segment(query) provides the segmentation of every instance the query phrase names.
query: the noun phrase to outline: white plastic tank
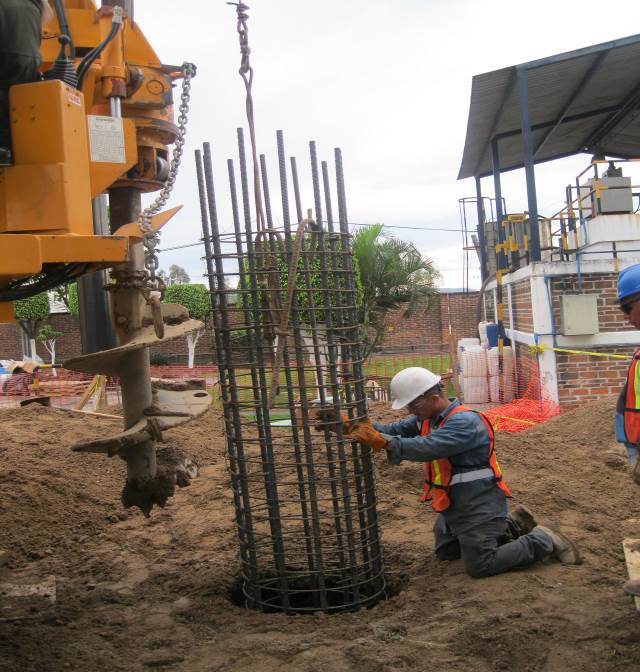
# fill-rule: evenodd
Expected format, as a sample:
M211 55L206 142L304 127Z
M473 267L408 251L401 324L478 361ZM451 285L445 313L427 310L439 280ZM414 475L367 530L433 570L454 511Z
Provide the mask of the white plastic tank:
M487 403L489 399L489 389L488 382L486 377L463 377L461 380L461 387L462 399L464 403L472 404L479 403L477 404Z
M505 374L503 377L503 386L502 395L500 392L500 376L498 375L489 376L489 398L492 403L507 403L511 401L515 398L515 382L513 371L509 374Z
M487 352L488 375L493 376L498 375L499 371L499 351L498 347L492 347ZM510 345L503 348L503 371L512 375L515 367L515 358L513 349Z
M463 377L486 377L488 369L487 366L487 351L477 344L466 348L460 353L460 366Z
M480 342L482 344L488 342L487 331L487 327L488 321L481 321L478 325L478 330Z
M480 338L463 338L458 340L457 345L457 349L458 359L460 356L461 352L470 347L475 346L480 346Z

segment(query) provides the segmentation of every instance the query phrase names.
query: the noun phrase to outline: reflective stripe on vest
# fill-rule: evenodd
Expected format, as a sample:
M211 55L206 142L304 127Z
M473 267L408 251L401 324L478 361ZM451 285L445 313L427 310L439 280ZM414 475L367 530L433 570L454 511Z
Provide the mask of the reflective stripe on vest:
M449 458L442 458L425 463L425 478L424 489L421 501L431 501L433 509L439 512L446 510L451 504L448 492L450 487L461 482L468 482L492 476L496 484L508 498L512 496L508 488L502 479L502 473L494 451L494 430L488 419L481 413L459 404L450 411L437 426L436 430L441 429L448 419L457 412L468 411L476 413L481 419L486 427L489 440L489 456L487 465L479 465L480 469L465 473L457 474L452 477L452 465ZM431 430L428 419L422 422L420 436L427 436Z
M640 440L640 368L639 364L640 354L640 349L634 355L633 359L628 371L624 399L625 397L623 414L624 424L624 432L628 443L637 444Z

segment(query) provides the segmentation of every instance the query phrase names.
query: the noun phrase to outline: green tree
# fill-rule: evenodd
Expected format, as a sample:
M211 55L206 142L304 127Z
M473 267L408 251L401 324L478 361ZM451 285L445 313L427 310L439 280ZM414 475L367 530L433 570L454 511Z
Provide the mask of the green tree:
M67 283L58 287L53 290L54 296L56 300L63 303L71 315L78 316L79 312L78 293L77 283L73 282L71 283Z
M26 299L17 300L14 304L14 313L21 327L29 340L30 357L34 359L37 355L36 350L36 337L39 325L42 321L46 320L49 314L49 298L47 292L42 292Z
M56 340L64 333L54 329L51 325L45 324L40 329L37 335L36 340L43 343L44 346L50 355L51 359L51 364L55 366L56 352ZM53 370L54 376L57 375L55 369Z
M172 285L177 284L182 285L186 285L190 283L190 278L184 268L178 265L174 264L169 267L169 271L166 282L167 285Z
M77 317L79 314L79 306L78 291L78 287L76 282L69 284L69 299L67 308L68 308L70 314Z
M172 284L167 287L164 298L164 302L169 303L178 303L186 308L191 318L203 321L207 325L211 311L210 294L204 284ZM189 368L193 368L194 364L196 344L204 332L204 328L191 333L186 336L188 348L188 364Z
M323 276L320 269L321 255L313 234L304 234L307 248L307 264L308 272L305 271L305 262L302 255L298 259L295 284L296 300L299 311L299 319L303 326L310 327L312 314L309 308L313 304L315 322L321 324L326 322L325 294L323 288L325 281L330 291L336 293L329 298L331 303L342 290L348 291L345 281L345 255L342 246L342 237L338 234L330 234L325 231L324 240L325 262L330 274L329 278ZM278 276L280 301L285 302L289 276L289 262L278 245L273 257L259 250L259 254L266 258L268 271L262 274L261 280L258 284L258 289L264 304L266 304L265 277L272 272L274 261ZM356 304L362 301L363 292L358 270L357 259L353 258ZM246 289L250 289L249 268L248 260L245 256L241 261L242 273ZM247 298L250 311L254 307L252 298L250 293ZM313 245L314 251L312 255L308 249ZM337 315L332 315L334 324L336 323ZM262 311L263 305L257 308ZM342 300L347 300L344 294Z
M364 358L368 357L372 351L382 345L385 335L385 319L390 311L406 304L404 318L410 318L419 300L429 299L437 293L436 283L440 276L432 261L423 257L413 243L383 235L383 224L377 224L370 227L362 228L355 234L353 242L353 252L358 264L363 294L360 311L360 320L363 328Z

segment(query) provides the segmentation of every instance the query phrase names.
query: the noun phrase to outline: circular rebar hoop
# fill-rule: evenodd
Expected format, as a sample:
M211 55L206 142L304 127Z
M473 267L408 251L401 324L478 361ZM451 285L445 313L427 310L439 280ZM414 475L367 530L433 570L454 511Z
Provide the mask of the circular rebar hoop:
M287 176L282 135L277 133L284 227L278 231L272 220L266 162L261 156L261 173L268 232L257 239L251 227L248 181L241 130L238 134L242 204L239 208L234 163L228 162L234 231L224 234L218 224L209 147L205 145L203 174L201 156L197 154L201 206L225 427L228 465L233 489L242 578L235 600L253 609L290 613L337 612L370 607L386 596L376 506L375 485L371 449L344 439L341 422L336 420L319 427L315 413L320 407L355 420L367 415L356 309L358 294L352 263L340 160L337 166L337 197L341 212L338 231L329 219L327 232L316 214L316 228L305 232L297 259L297 273L287 330L282 333L282 311L295 241L289 214ZM310 146L315 210L321 214L321 197L315 145ZM274 360L279 344L283 354L276 397L270 401ZM302 219L296 163L292 174L298 220ZM330 193L325 182L325 200Z

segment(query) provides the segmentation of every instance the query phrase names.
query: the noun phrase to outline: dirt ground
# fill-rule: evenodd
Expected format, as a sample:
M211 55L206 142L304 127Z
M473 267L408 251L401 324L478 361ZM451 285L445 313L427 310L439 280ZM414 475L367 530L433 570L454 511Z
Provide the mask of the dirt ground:
M565 672L568 668L591 672L640 670L640 616L620 588L626 576L621 540L627 536L640 538L640 490L629 478L624 454L613 440L612 399L603 399L516 435L498 434L496 449L516 501L526 503L540 517L555 518L579 544L585 560L582 566L564 566L552 561L506 575L481 580L466 577L460 562L443 563L434 560L431 530L435 514L418 502L419 466L388 467L381 455L377 460L379 508L388 578L404 589L396 596L365 612L340 615L290 616L249 612L230 603L230 590L237 578L237 550L233 526L233 507L224 458L224 443L219 413L213 410L199 420L171 432L168 446L197 456L202 475L148 520L138 513L122 511L118 500L126 471L121 460L70 452L70 443L120 429L118 421L77 415L35 406L0 413L3 430L0 445L0 548L8 552L8 562L0 571L0 582L38 581L54 575L57 588L56 608L34 613L29 620L0 623L0 670L21 672L174 670L187 672L232 671L376 672L440 668L455 671Z

